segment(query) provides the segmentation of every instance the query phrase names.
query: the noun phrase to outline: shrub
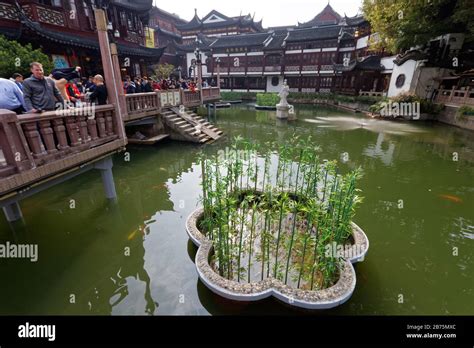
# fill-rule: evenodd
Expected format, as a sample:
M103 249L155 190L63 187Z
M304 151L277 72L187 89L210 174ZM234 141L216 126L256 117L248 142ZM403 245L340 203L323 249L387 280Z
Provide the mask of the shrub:
M222 91L221 96L224 101L231 101L248 100L252 100L256 98L257 93L253 92L245 92L225 91L226 92Z
M444 108L445 106L442 104L437 104L432 102L428 100L422 100L421 102L420 109L421 113L426 113L436 115L440 113Z
M395 103L413 103L420 102L421 104L422 99L419 97L413 94L405 93L401 93L395 97L390 98L391 101Z
M468 120L468 116L473 117L474 115L474 108L467 106L461 106L457 111L456 116L456 120L462 121L466 122Z
M385 99L384 101L380 101L374 104L370 105L370 106L368 110L373 113L380 113L380 112L384 107L386 103Z
M280 99L276 93L258 93L256 97L257 101L257 105L262 106L275 106L279 103Z
M257 93L255 92L242 92L241 95L241 99L248 100L255 100L256 98Z
M153 66L153 70L156 76L160 79L168 79L169 77L173 72L175 68L174 65L167 63L163 64L158 64Z
M242 93L238 92L221 92L221 96L223 100L228 101L235 101L243 99L241 98Z
M26 77L30 75L30 63L36 61L42 63L46 76L50 73L53 68L53 64L48 56L38 49L34 50L31 44L28 44L24 46L15 41L11 41L0 35L0 77L9 78L15 73L19 73Z

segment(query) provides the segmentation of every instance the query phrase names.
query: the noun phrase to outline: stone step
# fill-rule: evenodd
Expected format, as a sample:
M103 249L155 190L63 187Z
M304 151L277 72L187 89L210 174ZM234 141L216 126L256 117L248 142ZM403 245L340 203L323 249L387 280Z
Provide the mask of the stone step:
M197 115L196 113L189 109L186 109L186 115L192 119L192 121L184 119L184 118L177 114L172 110L168 110L162 113L164 117L165 122L171 124L175 127L176 131L180 133L186 137L195 139L196 142L203 143L214 141L215 139L206 133L201 129L196 131L196 127L202 126L201 127L212 131L219 139L223 133L222 131L202 117Z

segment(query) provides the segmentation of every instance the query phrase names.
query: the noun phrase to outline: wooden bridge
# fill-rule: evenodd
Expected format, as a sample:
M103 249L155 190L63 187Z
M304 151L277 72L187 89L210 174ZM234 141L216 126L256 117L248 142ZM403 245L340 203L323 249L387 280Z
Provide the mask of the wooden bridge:
M130 94L126 96L127 113L124 117L124 121L127 129L137 129L129 126L142 126L142 130L145 129L147 135L146 139L134 139L132 133L134 132L127 132L133 137L129 137L130 143L134 143L151 144L167 137L175 140L188 141L198 143L205 143L214 141L219 138L223 134L217 128L195 114L191 109L204 104L214 103L220 99L220 89L215 87L203 88L201 94L199 91L179 90L157 91L153 93Z
M126 128L133 123L162 122L164 132L161 136L202 143L217 139L222 133L188 109L220 100L220 88L202 88L194 92L185 90L170 90L124 96L116 45L109 43L105 14L103 10L97 8L95 12L104 71L110 104L46 112L39 114L29 114L19 115L7 110L0 110L0 205L3 209L8 221L13 222L22 218L19 202L23 199L89 170L96 169L101 173L105 194L108 199L116 199L116 194L112 171L112 155L125 149L128 142Z
M181 132L183 136L177 140L194 141L201 143L218 138L223 133L191 112L189 108L220 99L220 92L218 88L206 88L201 92L205 100L201 101L199 92L192 92L184 90L176 90L151 93L134 94L126 96L127 113L120 119L115 105L110 105L54 111L37 114L17 115L9 110L0 110L0 204L10 222L22 218L18 201L44 189L91 169L99 169L101 173L107 198L115 198L116 194L113 183L111 155L124 149L128 142L125 131L125 124L146 118L162 118L164 123L177 134ZM176 115L176 108L183 108L182 118ZM187 122L192 123L192 127L182 127ZM200 125L199 134L195 131L196 125ZM192 120L184 120L187 114Z
M97 169L101 171L107 198L115 198L115 191L111 169L112 165L110 155L123 149L128 142L124 134L122 120L117 116L115 105L96 106L93 117L86 115L76 116L77 110L73 109L59 112L46 112L40 115L36 114L17 115L7 110L0 110L0 205L4 208L8 221L14 221L22 218L18 201L44 189L90 169Z

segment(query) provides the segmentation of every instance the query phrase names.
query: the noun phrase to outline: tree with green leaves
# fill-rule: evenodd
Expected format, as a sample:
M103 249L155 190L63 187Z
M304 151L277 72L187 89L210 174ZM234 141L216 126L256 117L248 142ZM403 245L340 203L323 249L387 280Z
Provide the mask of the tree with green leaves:
M159 79L165 79L169 78L171 74L174 70L175 69L174 65L167 63L163 64L159 64L154 66L154 71L156 75Z
M15 73L19 73L26 77L30 75L30 63L36 61L42 63L46 75L49 74L53 68L53 65L49 57L38 49L34 50L30 43L24 46L16 41L11 41L0 35L0 77L9 78Z
M372 32L378 34L378 38L370 43L371 47L378 49L383 48L393 53L399 53L413 46L426 44L429 40L441 35L449 33L465 33L467 42L474 41L474 7L471 0L363 0L362 9L364 15L371 24Z

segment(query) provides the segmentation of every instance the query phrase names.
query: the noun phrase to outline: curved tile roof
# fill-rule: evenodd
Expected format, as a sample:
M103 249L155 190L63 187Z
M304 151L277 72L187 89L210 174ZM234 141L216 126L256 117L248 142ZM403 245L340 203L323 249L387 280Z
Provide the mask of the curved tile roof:
M216 39L210 46L213 48L225 48L229 47L250 46L256 46L263 45L265 41L269 38L270 34L268 33L254 33L250 34L245 34L226 36L222 36Z
M31 21L23 12L20 12L21 23L24 24L26 28L36 33L36 34L49 40L61 44L71 45L90 49L99 50L100 48L99 43L97 38L64 32L54 31L41 26L39 23ZM130 44L118 43L116 44L120 55L126 55L137 56L159 60L166 47L160 48L149 48L142 46Z
M342 28L341 26L326 26L328 27L323 27L300 29L290 30L289 35L286 41L289 42L295 41L316 40L325 39L338 38Z

